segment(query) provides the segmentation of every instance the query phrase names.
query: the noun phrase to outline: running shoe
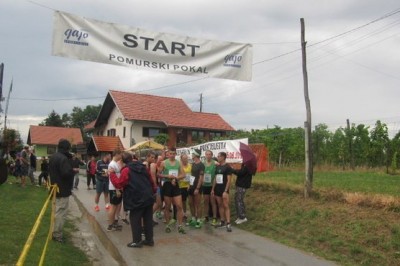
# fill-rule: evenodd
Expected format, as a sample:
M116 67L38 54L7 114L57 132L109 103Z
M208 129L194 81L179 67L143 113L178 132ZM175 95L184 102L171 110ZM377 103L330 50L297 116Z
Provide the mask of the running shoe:
M113 231L117 230L116 229L113 224L109 225L108 226L106 229L108 232Z
M96 212L100 211L100 209L98 205L97 204L94 208L94 209Z
M182 234L186 234L186 232L181 224L180 226L179 224L178 228L178 232Z
M225 221L221 221L219 224L218 223L216 227L218 228L222 228L226 226L225 223Z
M105 209L108 210L110 209L110 205L108 204L106 204Z
M160 220L162 219L162 216L161 211L157 211L156 213L156 217Z
M215 218L214 217L211 223L212 226L216 226L217 224L217 219Z
M237 224L241 224L244 223L248 221L246 217L242 219L238 219L234 222Z
M199 220L198 220L195 225L195 228L200 229L202 225L202 222Z
M126 219L122 219L122 222L127 225L129 225L130 224L128 220L125 218Z
M226 225L227 232L232 232L232 228L230 223Z

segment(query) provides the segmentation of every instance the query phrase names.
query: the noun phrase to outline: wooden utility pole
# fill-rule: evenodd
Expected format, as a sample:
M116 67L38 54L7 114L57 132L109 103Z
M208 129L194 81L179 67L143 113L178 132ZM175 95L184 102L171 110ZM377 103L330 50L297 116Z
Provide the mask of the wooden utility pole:
M310 197L312 191L313 179L313 159L311 129L312 125L311 120L311 109L309 96L308 89L308 78L306 62L306 49L305 32L304 19L302 18L300 19L301 25L301 36L302 58L303 79L304 87L304 92L306 108L307 115L307 119L304 124L305 130L305 176L306 174L305 181L305 187L304 192L305 198Z

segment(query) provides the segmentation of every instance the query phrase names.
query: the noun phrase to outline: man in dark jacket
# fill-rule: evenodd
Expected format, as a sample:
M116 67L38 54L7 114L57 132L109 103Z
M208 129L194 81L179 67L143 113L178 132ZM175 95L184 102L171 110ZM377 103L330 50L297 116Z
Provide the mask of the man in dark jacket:
M110 172L110 177L116 189L123 189L123 196L124 208L130 211L130 218L132 235L133 241L126 246L133 248L140 248L144 245L150 246L154 246L153 233L153 221L152 217L153 213L154 196L152 188L151 179L145 165L138 161L132 161L133 158L131 154L125 152L122 156L123 163L127 166L122 167L119 178L114 172ZM143 222L143 226L145 237L142 241L142 220Z
M245 211L245 206L244 199L246 190L251 187L252 178L253 174L250 171L245 164L242 164L240 170L235 170L234 172L237 176L236 183L235 202L236 212L238 217L236 221L235 222L236 224L240 224L248 221L247 220L247 219Z
M69 141L65 139L60 139L58 145L58 152L51 156L49 163L49 171L51 183L53 185L58 185L58 191L56 195L56 201L55 220L53 232L52 237L53 240L59 242L64 242L62 229L64 224L67 213L69 202L69 197L71 194L71 188L73 183L74 177L74 173L71 161L72 156L69 152L71 147L71 145Z

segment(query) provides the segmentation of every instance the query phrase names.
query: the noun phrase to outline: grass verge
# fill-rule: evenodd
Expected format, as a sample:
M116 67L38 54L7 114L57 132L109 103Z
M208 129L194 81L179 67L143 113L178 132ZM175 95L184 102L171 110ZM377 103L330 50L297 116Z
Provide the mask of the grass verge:
M18 260L27 239L48 195L46 188L27 185L25 188L19 186L13 177L10 177L8 181L0 186L0 200L2 207L0 210L1 223L0 238L0 248L2 255L0 258L0 265L15 265ZM90 265L88 258L81 250L73 245L71 240L71 234L75 229L72 221L67 221L64 228L65 233L67 240L66 244L62 244L50 241L47 249L47 253L43 265ZM31 248L25 261L25 265L36 265L39 263L42 251L49 231L50 221L51 203L50 203L44 216L41 224L33 241Z
M365 193L364 185L360 185L362 192L346 192L346 188L339 189L341 180L346 180L350 177L337 177L334 187L327 185L320 188L314 188L314 195L309 199L304 199L302 186L292 181L297 177L290 177L291 173L278 173L278 178L256 177L252 188L246 194L246 205L249 222L238 226L244 229L275 240L284 244L310 252L341 265L400 265L400 214L397 208L387 208L394 203L385 204L384 200L378 201L373 187L371 192ZM379 194L379 197L386 197L392 198L397 202L399 198L389 195ZM374 187L382 194L382 187ZM231 216L235 217L234 210ZM280 178L283 174L286 178Z

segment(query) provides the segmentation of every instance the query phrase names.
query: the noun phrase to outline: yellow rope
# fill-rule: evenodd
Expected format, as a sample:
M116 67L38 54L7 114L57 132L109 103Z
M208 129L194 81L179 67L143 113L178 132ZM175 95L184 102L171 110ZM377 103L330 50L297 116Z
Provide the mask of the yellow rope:
M52 196L52 207L50 221L50 225L48 234L41 256L39 264L39 266L42 266L44 262L44 260L46 253L48 244L52 236L52 234L54 226L55 208L56 193L59 191L57 184L54 184L51 192ZM47 186L50 188L50 185Z
M58 188L56 184L52 186L52 188L51 192L47 198L45 203L41 210L41 211L34 225L26 242L18 260L16 264L18 266L23 266L26 259L26 258L30 248L31 248L32 242L36 234L40 224L48 205L50 199L53 195L53 200L54 202L55 194L58 190Z

